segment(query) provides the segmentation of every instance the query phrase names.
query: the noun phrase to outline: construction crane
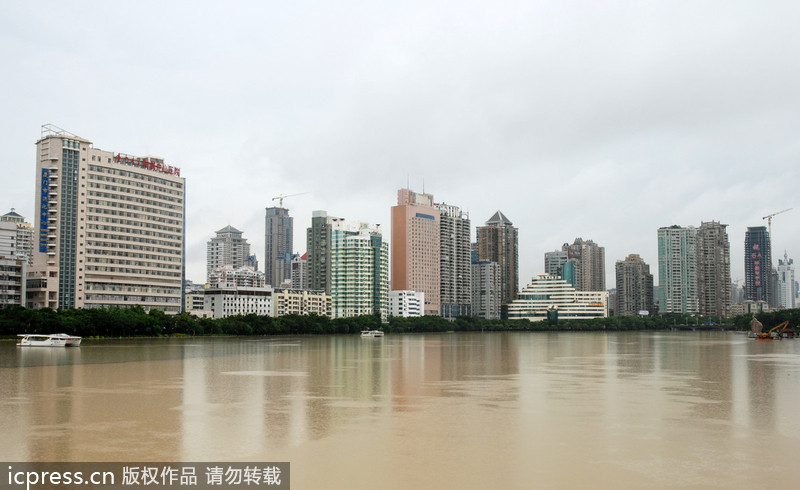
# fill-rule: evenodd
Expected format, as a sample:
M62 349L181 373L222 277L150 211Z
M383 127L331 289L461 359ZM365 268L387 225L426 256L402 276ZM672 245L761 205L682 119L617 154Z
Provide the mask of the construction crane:
M794 208L788 208L768 215L761 218L768 220L768 230L770 238L770 240L772 239L771 228L771 221L774 216L784 213L793 209Z
M308 194L308 192L302 192L300 193L291 194L287 195L281 194L278 196L272 198L272 201L278 200L279 202L279 207L283 209L283 200L288 197L298 196L299 195Z

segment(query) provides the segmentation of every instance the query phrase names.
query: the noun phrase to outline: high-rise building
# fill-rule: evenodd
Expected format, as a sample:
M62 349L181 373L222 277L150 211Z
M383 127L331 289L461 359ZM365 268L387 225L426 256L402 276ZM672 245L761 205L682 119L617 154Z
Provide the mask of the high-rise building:
M624 261L617 261L615 265L616 279L616 288L614 314L618 316L633 316L643 314L650 314L654 313L653 296L653 278L648 265L638 254L629 254Z
M576 261L574 265L575 280L574 284L577 290L582 291L602 291L606 290L605 283L605 249L591 240L584 240L581 238L576 238L573 244L564 243L561 250L568 253L568 259Z
M697 275L696 228L691 226L686 228L675 225L658 229L659 313L698 313L699 309L697 290Z
M25 306L27 261L26 257L22 256L5 256L0 252L0 308L11 306Z
M796 290L795 271L793 265L793 259L788 258L788 255L785 251L784 258L778 260L777 275L778 275L777 288L776 307L783 308L792 309L796 307Z
M180 175L180 169L169 165L161 158L132 156L94 148L91 142L54 126L45 125L36 144L35 232L38 236L29 273L28 307L81 308L141 306L176 313L182 310L184 273L185 223L185 180Z
M334 318L375 314L385 319L388 315L389 273L389 245L383 238L380 228L366 223L348 223L340 219L334 223L331 229L331 284L332 310Z
M426 315L439 315L441 287L440 274L440 212L434 206L433 195L414 192L408 189L399 189L398 194L398 204L391 209L392 238L391 275L391 290L412 290L424 293L425 305L424 310Z
M223 266L229 265L236 269L246 266L250 255L250 246L246 239L242 237L243 232L229 225L215 232L217 236L210 239L207 243L207 282L214 270Z
M564 265L569 259L569 255L567 251L561 250L554 251L545 253L545 274L562 277L562 270Z
M301 256L296 253L291 262L291 290L309 290L308 283L307 253Z
M290 263L293 255L293 218L289 216L288 209L281 207L267 207L265 221L265 245L264 268L265 275L269 284L276 288L282 287L285 281L291 281Z
M472 311L474 316L486 319L500 319L501 315L501 300L502 284L501 271L499 266L496 262L486 261L476 261L472 263Z
M471 316L471 232L469 215L456 206L436 202L434 206L440 213L440 310L441 316L445 318L453 318L461 316Z
M330 295L330 286L331 274L330 270L331 262L330 252L331 248L331 231L333 223L344 219L329 216L325 210L313 211L311 226L307 230L307 254L308 288L312 290L322 290Z
M745 236L745 246L744 250L745 256L745 299L753 301L763 301L770 305L772 304L771 271L772 267L771 250L771 243L767 227L763 226L748 227Z
M486 260L495 262L500 266L501 276L501 303L505 305L516 299L518 288L518 230L509 219L504 216L502 212L498 211L485 223L485 226L477 228L478 255L479 260Z
M28 265L33 265L33 259L34 236L32 225L26 221L24 217L15 212L13 207L10 212L0 216L0 222L7 222L14 223L16 227L15 250L14 254L17 256L24 256L27 260Z
M727 225L713 221L709 222L701 222L701 226L696 231L697 279L697 292L700 315L726 317L730 315L730 307L731 303L730 288L731 279L730 272L730 245L726 229Z
M0 257L18 257L17 250L17 243L16 239L17 233L17 228L15 224L10 222L0 222Z

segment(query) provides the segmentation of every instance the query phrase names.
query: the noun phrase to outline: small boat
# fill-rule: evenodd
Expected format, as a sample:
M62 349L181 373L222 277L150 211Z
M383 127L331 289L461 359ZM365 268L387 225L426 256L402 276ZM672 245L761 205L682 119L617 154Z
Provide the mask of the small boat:
M384 336L384 332L379 330L364 330L362 331L361 332L361 337L382 337Z
M81 342L81 337L71 336L62 333L60 334L17 334L20 338L17 342L17 346L23 347L28 346L54 347L79 346Z

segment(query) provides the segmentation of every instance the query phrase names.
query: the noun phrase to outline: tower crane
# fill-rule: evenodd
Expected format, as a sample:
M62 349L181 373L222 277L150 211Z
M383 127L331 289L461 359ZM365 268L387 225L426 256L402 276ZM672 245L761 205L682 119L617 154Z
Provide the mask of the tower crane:
M291 194L287 195L281 194L278 196L272 198L272 201L278 200L279 202L279 207L283 209L283 200L288 197L298 196L299 195L308 194L308 192L302 192L300 193Z
M770 240L772 240L771 227L771 221L774 216L784 213L793 209L794 208L788 208L783 210L770 214L766 216L762 217L762 219L766 219L768 222L768 231L770 238Z

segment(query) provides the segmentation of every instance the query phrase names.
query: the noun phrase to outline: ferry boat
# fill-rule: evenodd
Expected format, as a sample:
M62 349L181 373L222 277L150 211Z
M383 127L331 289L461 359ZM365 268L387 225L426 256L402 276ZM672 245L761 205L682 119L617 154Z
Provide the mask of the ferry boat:
M70 347L76 347L80 346L82 338L78 336L71 336L64 333L60 333L58 334L53 334L53 337L62 338L66 340L65 346Z
M71 336L62 333L60 334L18 334L20 338L17 342L17 346L23 347L28 346L54 347L79 346L81 341L81 337Z
M361 332L361 337L382 337L384 336L384 332L379 330L364 330L362 331Z

